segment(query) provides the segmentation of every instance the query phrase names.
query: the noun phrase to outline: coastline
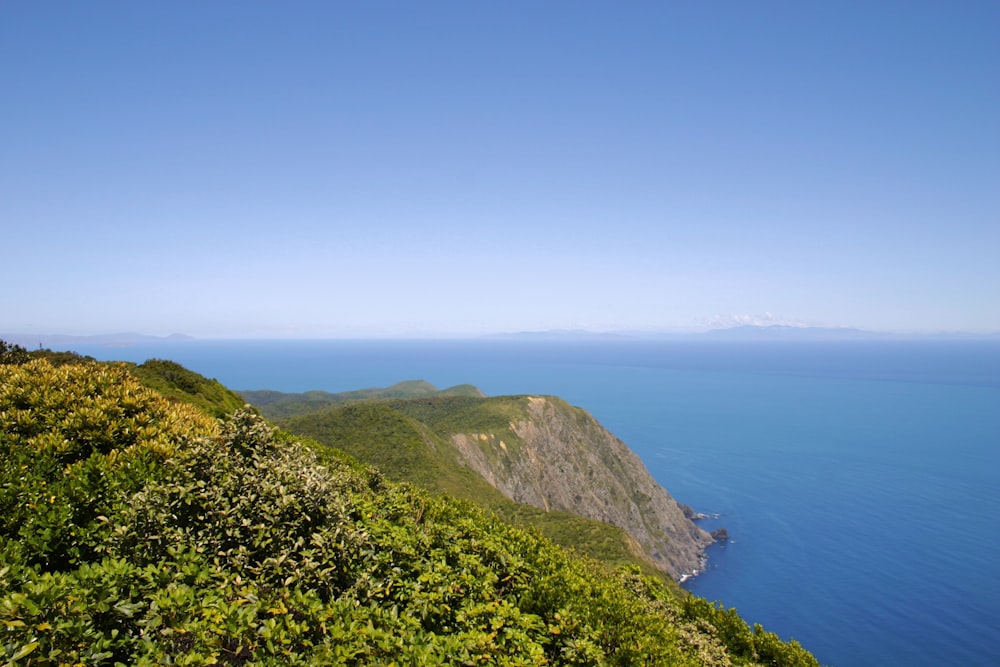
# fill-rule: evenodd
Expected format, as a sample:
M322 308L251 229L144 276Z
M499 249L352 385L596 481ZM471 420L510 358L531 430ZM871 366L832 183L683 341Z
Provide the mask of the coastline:
M698 566L690 571L681 574L677 581L681 585L704 573L707 569L709 558L708 549L717 545L721 546L726 544L729 540L728 531L724 528L720 528L709 533L713 538L713 542L705 546L701 551L698 558ZM696 511L691 507L682 503L678 503L681 507L685 515L693 522L697 522L701 520L715 520L722 516L718 513L707 513Z

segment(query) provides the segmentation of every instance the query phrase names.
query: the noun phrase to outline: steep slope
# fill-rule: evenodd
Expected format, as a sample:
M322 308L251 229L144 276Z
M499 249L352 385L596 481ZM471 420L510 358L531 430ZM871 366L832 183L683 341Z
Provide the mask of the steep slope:
M291 432L314 439L323 444L352 455L382 470L390 479L414 483L426 488L460 497L467 497L488 506L503 496L470 469L455 465L450 446L425 425L382 402L359 402L324 409L308 415L279 420L279 424ZM472 490L472 494L462 492Z
M569 512L549 511L513 501L489 483L476 471L461 463L457 450L447 437L442 436L420 421L404 414L382 401L346 404L279 421L286 430L348 454L376 467L392 481L413 483L431 491L471 501L493 511L513 525L530 527L561 545L613 566L636 564L649 574L660 569L633 537L618 527Z
M59 367L39 360L0 366L0 623L5 629L0 655L5 664L182 665L531 665L817 665L810 653L698 597L674 595L657 581L628 570L613 571L572 556L543 539L500 522L473 505L386 482L378 472L323 450L314 450L273 429L251 410L241 409L222 422L139 384L125 365L69 364Z
M714 539L690 520L669 493L655 481L639 458L621 441L605 429L587 413L555 397L525 397L525 416L509 424L510 441L504 441L499 433L456 433L451 436L465 462L511 499L545 509L571 512L619 526L635 538L655 561L675 577L695 573L702 567L703 551Z
M703 549L714 540L687 517L679 504L654 480L639 458L621 441L601 426L590 414L555 397L518 396L477 399L445 399L391 403L399 411L421 419L449 438L459 452L459 460L512 500L548 510L564 511L616 525L633 537L658 566L676 578L697 572L702 567Z
M652 565L678 579L701 570L704 548L714 540L692 522L673 498L652 478L638 457L587 413L554 397L443 395L429 392L419 398L354 403L348 408L305 413L278 422L286 428L348 452L383 469L393 479L404 480L490 506L510 518L512 509L499 507L494 498L483 490L482 480L515 503L603 522L623 530L631 539L625 551L639 551ZM281 401L289 410L301 410L290 398ZM581 540L570 536L567 542L578 546ZM359 418L363 421L362 431L370 437L360 437ZM540 526L538 514L529 522ZM469 479L472 470L482 479Z

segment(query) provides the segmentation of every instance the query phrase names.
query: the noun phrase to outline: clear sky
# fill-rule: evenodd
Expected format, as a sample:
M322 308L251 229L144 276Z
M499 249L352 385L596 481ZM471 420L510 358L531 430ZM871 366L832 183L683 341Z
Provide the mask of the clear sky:
M0 13L0 331L31 333L181 332L199 336L418 336L550 329L683 329L748 318L897 331L1000 331L1000 2L840 1L832 2L509 2L3 2Z

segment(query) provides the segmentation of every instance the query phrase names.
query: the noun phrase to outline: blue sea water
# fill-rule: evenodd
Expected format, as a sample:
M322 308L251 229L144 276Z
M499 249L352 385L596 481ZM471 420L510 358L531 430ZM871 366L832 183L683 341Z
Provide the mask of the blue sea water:
M589 411L640 455L655 478L682 502L721 516L704 527L727 526L732 542L711 548L708 570L687 584L694 593L738 609L743 617L783 636L798 640L827 665L983 666L1000 664L1000 344L992 342L699 343L692 342L330 341L195 341L110 349L77 347L77 351L103 359L170 358L236 389L321 390L336 391L387 385L406 379L425 379L440 387L472 382L491 395L514 393L556 394Z

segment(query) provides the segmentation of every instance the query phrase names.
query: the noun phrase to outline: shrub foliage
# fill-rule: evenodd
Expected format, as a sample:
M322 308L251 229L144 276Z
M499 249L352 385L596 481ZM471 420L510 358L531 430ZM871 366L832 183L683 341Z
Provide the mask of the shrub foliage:
M803 648L743 622L735 613L694 597L681 597L634 569L614 570L574 556L533 533L514 528L472 504L385 481L376 470L318 453L268 425L252 409L240 409L221 422L190 406L174 403L140 384L124 366L95 364L54 366L40 359L0 366L0 657L15 665L664 665L817 664Z

